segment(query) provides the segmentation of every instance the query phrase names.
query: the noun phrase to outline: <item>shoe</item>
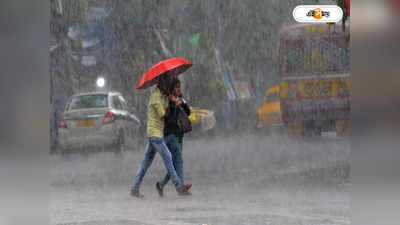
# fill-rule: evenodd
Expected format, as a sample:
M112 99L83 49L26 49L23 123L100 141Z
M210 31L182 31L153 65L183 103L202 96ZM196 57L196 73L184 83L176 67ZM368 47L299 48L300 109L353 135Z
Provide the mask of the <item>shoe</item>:
M161 197L165 196L163 194L163 188L159 182L156 183L156 188L160 197Z
M183 185L185 186L188 191L192 186L192 184L187 184Z
M188 190L186 185L183 185L178 188L177 189L178 195L183 196L187 196L192 195Z
M130 192L130 194L132 197L143 198L144 198L144 195L143 195L137 190L132 189Z

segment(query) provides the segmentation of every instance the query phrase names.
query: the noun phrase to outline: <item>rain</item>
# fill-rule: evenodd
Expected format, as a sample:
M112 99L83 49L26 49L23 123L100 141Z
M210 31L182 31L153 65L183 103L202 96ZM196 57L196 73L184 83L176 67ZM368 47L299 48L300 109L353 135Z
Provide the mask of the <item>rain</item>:
M337 4L337 1L231 0L213 1L153 0L50 0L50 41L49 45L50 63L50 160L51 164L50 223L56 225L96 225L183 224L187 225L292 224L350 224L350 144L349 137L350 91L349 68L349 22L301 28L292 16L292 10L299 4ZM179 76L183 95L192 112L191 119L193 130L184 136L182 149L185 182L193 185L190 196L178 196L171 181L164 187L165 198L158 197L155 185L167 172L158 153L143 180L140 191L146 197L138 199L129 195L129 191L145 152L146 137L147 106L152 89L136 89L139 79L150 67L159 61L180 56L194 65ZM82 115L66 111L80 105L103 106L109 103L104 93L120 94L122 107L129 112L129 125L124 132L124 147L106 146L100 141L93 147L77 144L71 152L69 147L63 147L63 135L68 132L76 132L83 143L89 139L88 126L98 127L98 123L106 124L109 118L99 109L95 109L93 116L101 115L97 121L70 121ZM307 32L314 32L321 36L307 39ZM95 97L85 98L84 93L97 93ZM338 1L344 9L344 1Z

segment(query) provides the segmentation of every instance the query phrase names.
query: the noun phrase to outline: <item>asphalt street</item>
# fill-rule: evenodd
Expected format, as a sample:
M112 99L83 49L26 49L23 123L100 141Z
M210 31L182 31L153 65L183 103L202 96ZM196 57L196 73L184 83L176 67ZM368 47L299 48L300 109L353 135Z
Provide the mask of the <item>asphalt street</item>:
M279 137L266 137L254 135L243 135L234 137L193 140L187 140L184 144L185 183L192 183L192 196L178 196L171 183L165 187L165 198L159 198L154 185L165 173L160 156L156 157L143 182L141 192L145 195L145 199L137 199L129 196L130 185L143 156L143 150L135 149L126 153L123 158L115 156L111 153L98 153L87 156L72 155L68 158L63 158L58 155L51 155L51 225L132 225L147 224L156 225L169 224L173 225L218 224L224 225L263 224L350 224L349 213L349 203L350 199L348 191L350 184L348 177L349 168L348 164L350 145L347 140L330 138L308 141L297 141Z

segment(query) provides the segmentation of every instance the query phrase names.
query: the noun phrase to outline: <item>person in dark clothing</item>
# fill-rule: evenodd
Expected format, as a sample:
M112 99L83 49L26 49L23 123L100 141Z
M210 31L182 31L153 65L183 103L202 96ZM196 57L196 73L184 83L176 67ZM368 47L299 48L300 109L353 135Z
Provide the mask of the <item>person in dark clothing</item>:
M181 113L186 113L189 117L190 113L190 109L184 100L181 91L180 86L180 82L178 78L174 78L171 82L170 91L169 105L170 111L167 117L165 117L164 136L166 144L171 153L174 166L178 176L184 184L183 165L182 148L183 138L184 134L180 132L177 122L178 114ZM167 173L162 181L156 183L156 187L160 197L163 197L163 189L170 179L169 173ZM186 188L190 190L191 184L185 184Z
M146 150L144 158L140 165L131 188L130 195L134 197L140 198L144 197L139 190L144 177L148 169L151 165L155 157L157 152L161 155L165 166L179 195L184 196L190 195L187 187L179 177L175 169L171 153L165 142L164 136L165 118L169 116L170 110L167 97L169 94L170 80L168 76L162 75L157 78L158 84L156 88L151 92L147 113L148 111L147 128L148 143L146 146ZM164 108L166 104L168 107Z

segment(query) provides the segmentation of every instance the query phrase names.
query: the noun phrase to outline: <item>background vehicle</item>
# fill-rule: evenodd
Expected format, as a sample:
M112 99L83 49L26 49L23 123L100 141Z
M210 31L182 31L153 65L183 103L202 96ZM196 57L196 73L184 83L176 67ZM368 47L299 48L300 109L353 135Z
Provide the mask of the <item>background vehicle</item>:
M137 132L141 124L138 118L133 114L129 112L127 104L125 100L121 94L117 92L94 92L90 93L85 93L74 95L68 100L63 114L60 118L59 125L59 146L62 153L68 153L74 150L85 151L92 149L103 151L112 151L119 153L124 152L127 146L135 147Z
M257 111L258 115L258 119L257 128L261 129L265 128L269 129L274 128L281 128L283 125L280 105L279 92L279 85L276 85L266 90L263 102L263 104Z
M349 26L346 24L344 32L341 24L332 25L324 24L306 24L288 27L280 32L280 98L282 118L289 136L319 135L323 132L334 132L339 135L343 135L348 132L349 128L350 110L350 76L349 72L350 66L349 53Z

